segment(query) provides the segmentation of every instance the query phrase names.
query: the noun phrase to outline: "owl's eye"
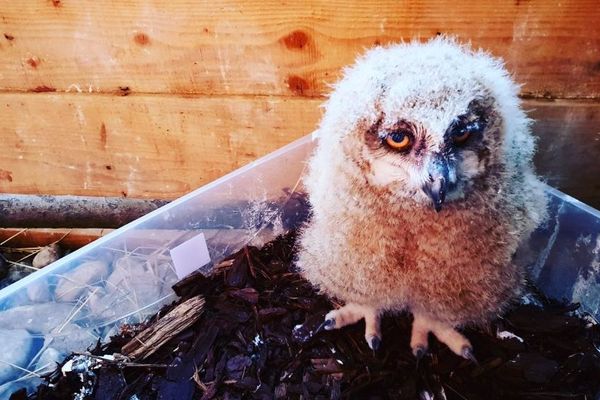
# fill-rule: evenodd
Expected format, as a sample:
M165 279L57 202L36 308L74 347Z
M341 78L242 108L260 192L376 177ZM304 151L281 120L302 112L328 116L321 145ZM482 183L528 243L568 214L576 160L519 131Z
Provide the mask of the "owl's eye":
M385 139L386 143L392 148L400 151L404 150L408 150L412 144L411 136L406 132L402 131L396 131L387 135Z
M467 130L460 130L462 131L457 131L452 137L453 142L459 144L466 142L466 141L469 137L471 133Z
M466 142L472 134L480 132L483 130L483 124L477 120L475 121L469 122L465 124L457 124L454 128L452 132L452 139L455 144L461 144Z

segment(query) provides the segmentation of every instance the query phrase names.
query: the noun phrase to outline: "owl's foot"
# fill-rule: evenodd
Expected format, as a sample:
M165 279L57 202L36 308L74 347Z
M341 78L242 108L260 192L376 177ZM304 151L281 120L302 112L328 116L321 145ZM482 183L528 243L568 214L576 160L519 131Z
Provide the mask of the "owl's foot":
M336 310L330 311L325 317L325 321L323 325L326 330L338 329L355 323L364 318L365 322L365 339L372 350L378 350L381 344L381 337L380 320L381 316L379 310L371 307L352 303L348 304Z
M429 332L433 333L439 341L445 344L456 354L466 359L477 362L474 356L472 346L468 339L450 325L437 320L432 319L421 314L414 313L414 318L410 343L412 351L416 358L420 360L427 351L428 345L428 336Z

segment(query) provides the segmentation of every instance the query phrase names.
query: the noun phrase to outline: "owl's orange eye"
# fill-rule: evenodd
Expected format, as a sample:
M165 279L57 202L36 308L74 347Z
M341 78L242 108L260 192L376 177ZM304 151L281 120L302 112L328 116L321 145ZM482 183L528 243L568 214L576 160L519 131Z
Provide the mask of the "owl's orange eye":
M386 143L392 148L400 151L409 149L412 143L410 136L406 132L398 131L388 134L385 139Z
M461 132L461 134L453 136L452 138L453 142L458 144L463 143L469 138L470 134L470 132L468 131L463 131L465 132Z
M480 120L461 122L459 118L450 126L452 140L454 144L461 145L465 143L470 137L473 134L481 133L485 126L485 122Z

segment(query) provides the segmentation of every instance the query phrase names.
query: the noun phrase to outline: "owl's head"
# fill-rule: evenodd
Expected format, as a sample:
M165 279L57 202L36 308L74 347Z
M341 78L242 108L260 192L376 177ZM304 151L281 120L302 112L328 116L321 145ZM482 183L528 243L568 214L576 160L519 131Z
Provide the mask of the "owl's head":
M333 159L343 162L352 162L363 180L398 197L432 205L438 212L445 202L458 201L483 188L493 190L510 170L530 163L533 141L528 133L529 121L519 106L518 87L510 78L500 61L481 51L477 52L451 39L441 37L422 44L416 42L371 50L345 71L344 77L335 87L325 107L325 114L319 131L321 144Z

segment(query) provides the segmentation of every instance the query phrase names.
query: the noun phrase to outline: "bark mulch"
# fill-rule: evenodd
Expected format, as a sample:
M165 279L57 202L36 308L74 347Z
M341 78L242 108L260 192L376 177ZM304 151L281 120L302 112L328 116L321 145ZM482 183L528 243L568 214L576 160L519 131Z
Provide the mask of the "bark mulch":
M123 326L120 335L84 354L74 354L50 376L31 399L233 399L487 399L598 399L600 395L600 328L591 317L577 311L578 305L555 303L538 294L536 304L522 304L494 323L488 331L467 329L465 333L473 343L478 364L459 358L431 337L430 352L418 364L409 350L411 315L386 316L383 320L383 342L379 351L370 351L363 337L364 324L333 331L322 330L323 317L335 304L317 292L293 269L294 232L280 237L261 248L246 247L217 266L211 276L195 273L174 286L181 298L141 326ZM11 399L29 398L22 392L15 393Z

